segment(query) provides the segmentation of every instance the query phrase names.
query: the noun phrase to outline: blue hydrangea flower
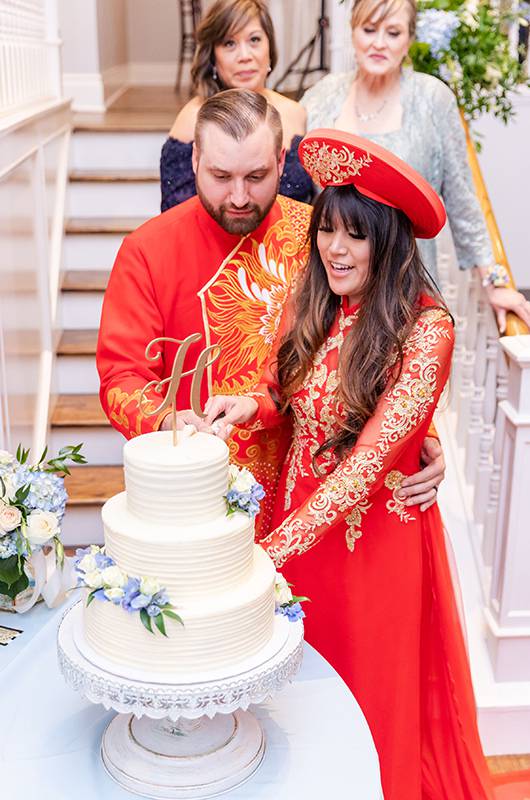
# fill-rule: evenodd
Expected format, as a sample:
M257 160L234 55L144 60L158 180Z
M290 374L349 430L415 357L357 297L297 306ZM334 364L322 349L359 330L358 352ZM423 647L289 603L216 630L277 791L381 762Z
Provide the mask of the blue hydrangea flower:
M130 577L124 587L124 595L121 602L122 608L131 613L135 610L131 605L132 599L139 594L140 579L136 578L132 578Z
M17 554L16 540L14 535L11 532L0 539L0 559L5 559Z
M304 618L305 614L300 603L297 602L290 605L286 606L284 612L288 619L293 622Z
M438 9L427 9L418 14L416 33L416 37L417 41L427 43L434 58L438 58L442 52L448 49L453 35L460 23L458 16L455 11L446 11Z
M151 603L151 604L147 606L147 612L150 617L154 617L158 616L161 612L161 608L157 605L155 603Z
M56 513L60 520L64 514L65 507L68 496L64 486L64 482L62 478L52 473L37 471L31 472L29 470L24 482L30 484L30 491L28 495L27 502L32 508Z
M151 604L152 598L151 596L138 593L130 600L130 605L133 610L139 610L145 608Z
M166 590L162 590L158 592L153 596L153 603L161 607L170 604L170 600Z

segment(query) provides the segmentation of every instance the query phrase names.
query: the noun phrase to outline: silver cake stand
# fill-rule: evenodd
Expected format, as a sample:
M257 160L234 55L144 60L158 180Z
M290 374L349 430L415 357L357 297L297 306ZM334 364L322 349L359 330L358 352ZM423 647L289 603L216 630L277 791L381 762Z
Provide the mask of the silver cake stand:
M265 751L265 738L260 723L248 709L249 705L261 703L293 679L301 665L303 648L303 623L290 623L283 617L275 617L275 639L279 644L256 658L252 666L238 673L236 669L198 683L168 683L134 680L98 666L79 644L82 609L81 600L64 613L58 632L58 653L60 670L67 683L90 701L118 712L108 725L102 737L101 755L104 766L112 778L127 790L150 798L208 798L228 791L247 781L261 765Z

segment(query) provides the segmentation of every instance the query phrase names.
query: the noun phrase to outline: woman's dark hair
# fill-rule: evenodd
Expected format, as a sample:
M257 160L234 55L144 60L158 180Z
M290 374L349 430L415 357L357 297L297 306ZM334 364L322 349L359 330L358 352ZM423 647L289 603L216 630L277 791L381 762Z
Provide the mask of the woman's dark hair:
M210 8L198 27L196 34L196 48L191 69L191 75L194 90L201 98L205 99L215 94L222 89L233 88L222 85L219 79L214 79L214 68L215 64L214 47L225 39L228 35L236 33L257 16L268 40L271 71L276 66L278 55L273 24L266 3L262 0L216 0Z
M342 299L331 291L317 245L319 227L332 228L341 224L350 232L365 235L370 243L369 268L356 323L347 334L340 351L338 397L344 412L338 420L340 427L337 433L320 447L313 458L331 449L339 456L354 445L363 427L373 414L390 378L397 381L403 365L403 344L422 311L419 299L426 292L440 308L445 306L437 288L425 269L418 251L410 220L403 212L365 197L353 185L326 188L317 199L309 229L310 251L308 264L293 298L295 327L283 338L278 354L277 368L281 392L280 403L284 410L289 406L291 396L297 391L311 369L315 355L326 339Z

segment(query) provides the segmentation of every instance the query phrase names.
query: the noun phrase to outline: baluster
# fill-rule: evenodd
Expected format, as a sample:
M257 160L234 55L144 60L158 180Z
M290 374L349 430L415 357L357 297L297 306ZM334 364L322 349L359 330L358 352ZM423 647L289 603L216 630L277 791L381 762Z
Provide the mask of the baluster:
M492 453L492 467L486 511L484 519L483 552L484 561L488 566L492 564L493 554L495 546L495 535L499 502L502 448L504 440L504 416L498 412L499 404L507 398L508 388L508 372L505 354L499 344L497 338L496 379L496 393L497 407L495 413L495 430Z
M486 369L486 322L485 309L482 294L480 297L477 312L476 344L474 354L473 373L471 395L469 409L469 422L466 436L464 474L468 483L473 484L479 458L480 437L483 431L483 419L482 412L484 401L484 388Z
M493 451L495 432L495 420L497 405L497 368L499 348L497 325L490 307L485 307L486 329L484 333L486 341L486 368L484 380L484 399L482 409L482 432L480 437L478 462L474 482L474 493L473 502L474 518L477 523L484 524L487 516L489 495L493 471ZM484 527L482 539L482 547L484 562L488 566L491 562L491 553L490 542L486 543L486 531Z

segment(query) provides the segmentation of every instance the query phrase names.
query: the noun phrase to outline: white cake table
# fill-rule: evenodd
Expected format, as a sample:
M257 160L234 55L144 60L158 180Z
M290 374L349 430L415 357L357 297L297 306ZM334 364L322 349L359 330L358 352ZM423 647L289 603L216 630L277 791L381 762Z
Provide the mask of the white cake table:
M124 791L107 776L100 759L99 750L103 731L113 713L90 703L67 687L57 667L56 630L65 608L49 611L42 604L23 616L0 612L0 623L25 631L6 646L0 647L0 700L2 712L0 731L0 770L3 796L18 800L28 797L50 800L130 800L137 796ZM328 663L310 646L306 645L303 666L295 682L255 711L265 730L268 748L263 764L249 782L225 795L229 800L317 800L347 797L360 800L382 800L378 760L367 724L353 696Z

